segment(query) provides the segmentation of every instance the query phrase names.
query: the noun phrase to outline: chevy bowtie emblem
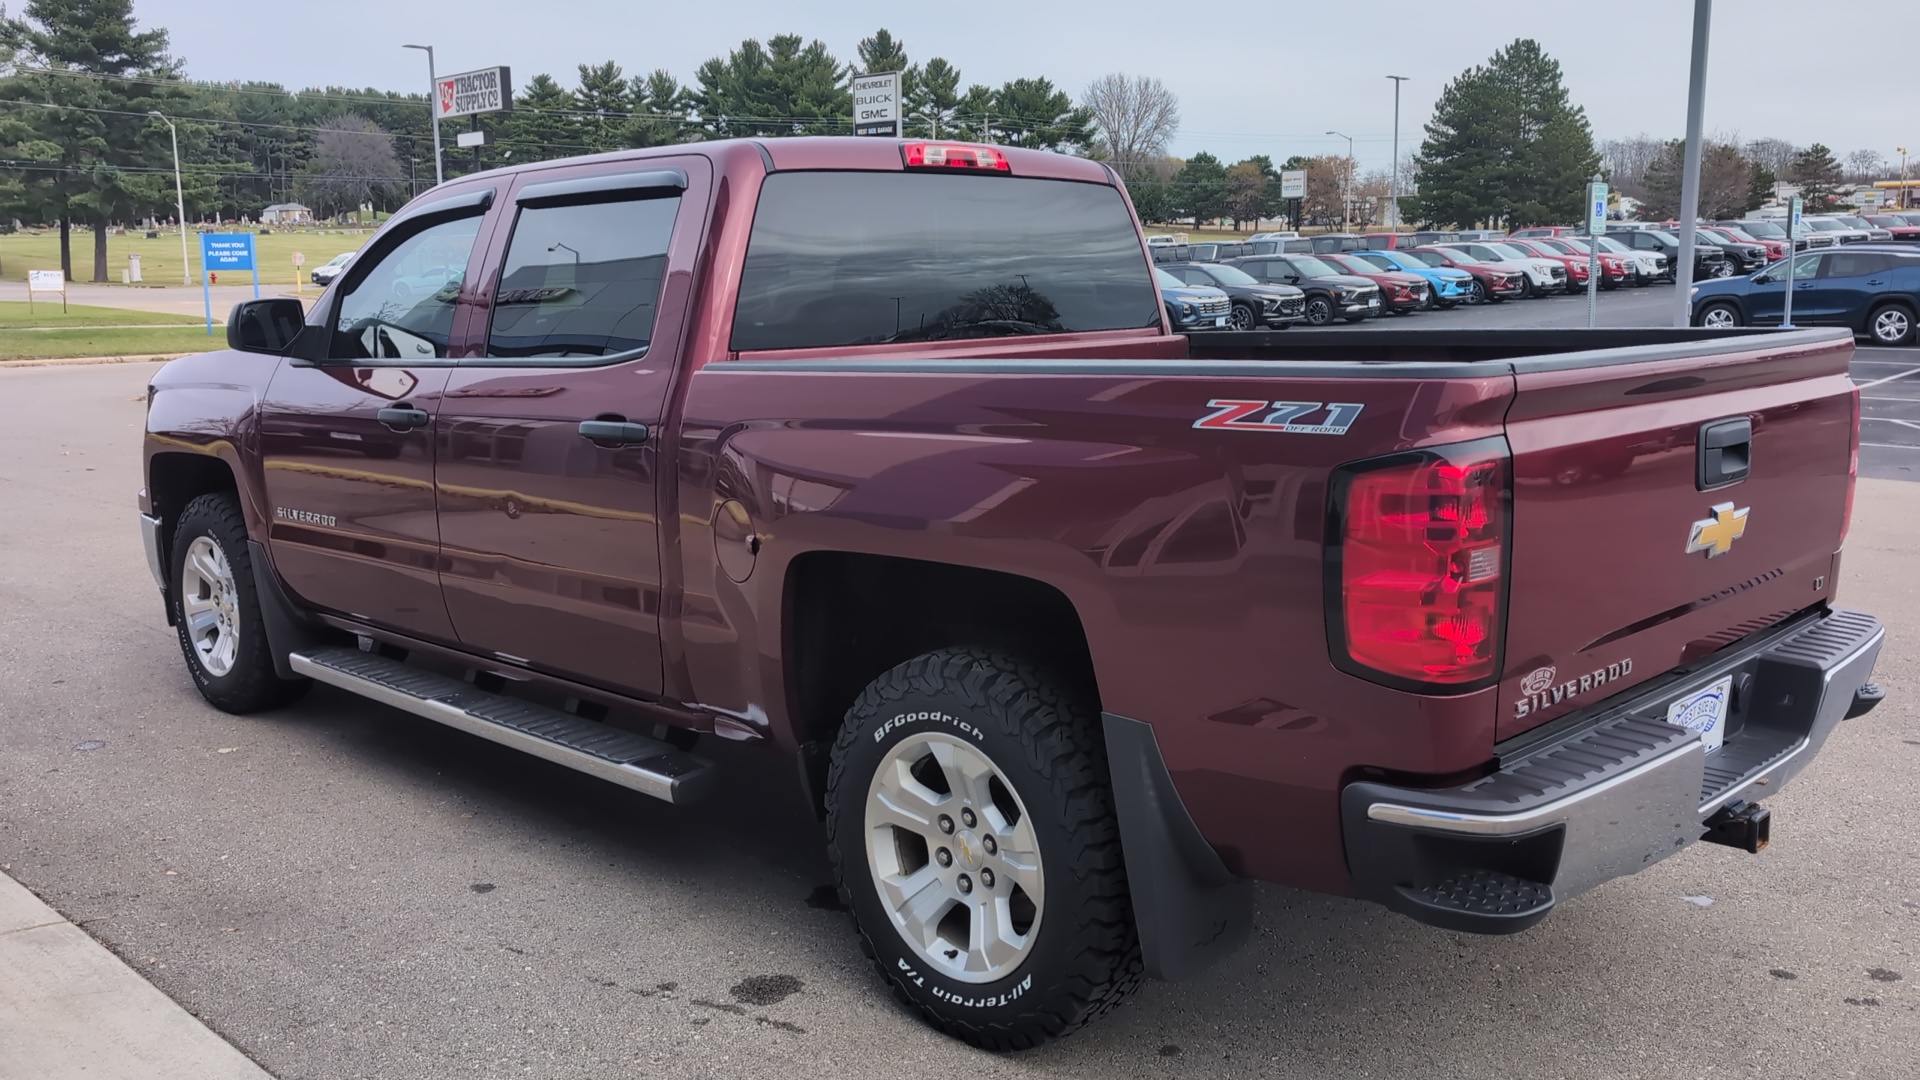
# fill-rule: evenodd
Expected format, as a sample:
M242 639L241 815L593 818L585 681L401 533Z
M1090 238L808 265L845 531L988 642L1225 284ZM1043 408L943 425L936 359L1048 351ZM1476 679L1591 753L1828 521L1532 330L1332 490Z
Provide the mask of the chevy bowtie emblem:
M1705 551L1710 559L1730 551L1733 541L1744 535L1750 508L1735 509L1735 505L1731 502L1713 505L1711 517L1693 523L1686 549L1687 554Z

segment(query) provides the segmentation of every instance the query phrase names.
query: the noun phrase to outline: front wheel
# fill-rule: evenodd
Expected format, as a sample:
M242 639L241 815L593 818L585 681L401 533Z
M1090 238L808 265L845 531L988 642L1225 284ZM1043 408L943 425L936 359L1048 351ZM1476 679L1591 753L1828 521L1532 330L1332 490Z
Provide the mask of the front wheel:
M1695 325L1706 328L1726 330L1740 327L1744 323L1737 307L1728 302L1717 302L1705 306L1696 317Z
M1910 344L1915 340L1916 332L1913 310L1897 303L1888 303L1876 308L1870 315L1868 321L1868 331L1877 346L1902 346Z
M1097 714L1059 682L1008 656L976 649L944 649L905 662L871 683L848 713L833 749L827 785L827 834L835 879L869 954L896 996L935 1027L978 1047L999 1051L1028 1048L1070 1033L1112 1009L1137 986L1143 973Z
M1257 319L1251 306L1245 304L1237 303L1232 306L1229 316L1228 324L1231 329L1245 331L1254 329L1257 323Z
M1305 319L1308 324L1318 327L1327 325L1334 319L1334 310L1331 301L1322 297L1310 297L1305 306Z
M1735 271L1727 262L1723 261L1715 266L1712 276L1717 279L1725 279L1734 276Z
M1489 302L1489 293L1484 282L1476 278L1470 285L1470 302L1474 304L1483 304Z
M307 680L283 680L278 676L265 631L253 575L244 520L236 500L229 494L208 494L191 501L182 512L173 537L169 600L182 653L196 686L207 701L225 712L243 714L291 703L308 691Z

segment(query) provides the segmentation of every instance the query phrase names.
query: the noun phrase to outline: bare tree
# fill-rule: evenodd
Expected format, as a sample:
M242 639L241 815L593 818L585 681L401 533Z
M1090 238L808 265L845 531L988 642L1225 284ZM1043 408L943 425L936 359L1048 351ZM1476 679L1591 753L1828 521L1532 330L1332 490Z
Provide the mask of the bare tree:
M1880 152L1869 149L1862 149L1851 152L1846 158L1847 180L1856 183L1869 183L1875 180L1885 179L1888 169L1887 161Z
M1770 137L1747 141L1741 149L1747 158L1777 177L1786 177L1800 148L1785 140Z
M301 190L320 212L330 215L357 209L362 205L389 197L404 184L391 137L372 121L351 112L321 123L313 139L312 160Z
M1163 157L1180 124L1178 97L1156 78L1113 73L1094 80L1084 91L1081 106L1091 111L1102 154L1125 175Z
M1644 134L1629 138L1606 140L1597 147L1612 187L1629 196L1638 199L1644 197L1646 171L1664 154L1667 144Z

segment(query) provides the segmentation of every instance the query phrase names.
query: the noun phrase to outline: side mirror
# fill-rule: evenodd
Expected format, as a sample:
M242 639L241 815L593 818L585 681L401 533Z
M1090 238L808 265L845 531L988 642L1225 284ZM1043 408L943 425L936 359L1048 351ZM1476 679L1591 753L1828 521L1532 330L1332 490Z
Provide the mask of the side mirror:
M305 325L305 308L299 299L281 297L243 301L233 307L227 323L227 343L229 348L240 351L281 355Z
M1762 285L1771 283L1773 279L1767 272L1762 272L1755 275L1752 279L1755 284Z

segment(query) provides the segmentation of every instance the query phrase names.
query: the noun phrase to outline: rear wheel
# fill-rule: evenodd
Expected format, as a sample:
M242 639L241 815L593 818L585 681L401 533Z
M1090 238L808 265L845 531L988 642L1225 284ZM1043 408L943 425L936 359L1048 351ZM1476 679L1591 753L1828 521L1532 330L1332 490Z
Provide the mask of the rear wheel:
M1712 276L1718 279L1725 279L1734 276L1735 270L1727 261L1723 260L1715 266Z
M242 714L287 704L301 697L311 685L305 680L282 680L278 676L266 635L254 582L244 521L237 501L229 494L206 494L185 506L173 536L170 602L181 650L196 686L207 701L226 712Z
M1305 321L1314 326L1324 326L1331 322L1334 317L1334 310L1331 301L1323 297L1314 296L1308 299L1305 306Z
M1235 330L1252 330L1257 324L1257 319L1251 306L1243 303L1235 303L1232 307L1229 317L1229 326Z
M1489 294L1484 282L1476 277L1470 284L1470 302L1476 304L1482 304L1489 302Z
M1743 325L1743 319L1737 306L1728 302L1715 302L1704 306L1696 317L1694 325L1712 329L1734 329Z
M1902 346L1910 344L1915 340L1916 333L1914 312L1909 308L1899 303L1885 303L1875 309L1869 316L1867 324L1869 334L1877 346Z
M827 834L837 884L859 930L863 946L896 996L940 1030L980 1047L1002 1051L1028 1048L1070 1033L1117 1006L1139 983L1142 969L1097 714L1059 682L1005 654L946 648L903 663L870 684L847 715L833 750L827 786Z

